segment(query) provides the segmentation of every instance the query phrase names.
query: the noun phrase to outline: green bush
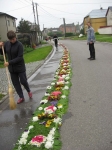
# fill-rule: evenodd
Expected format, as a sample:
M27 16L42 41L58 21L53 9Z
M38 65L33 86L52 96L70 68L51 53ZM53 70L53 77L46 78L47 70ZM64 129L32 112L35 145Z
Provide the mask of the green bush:
M65 36L66 37L74 36L74 34L72 33L66 33Z
M24 45L24 54L29 52L33 51L33 48L30 47L32 46Z
M0 55L0 61L3 62L4 60L3 55Z
M99 35L99 32L96 32L95 35Z

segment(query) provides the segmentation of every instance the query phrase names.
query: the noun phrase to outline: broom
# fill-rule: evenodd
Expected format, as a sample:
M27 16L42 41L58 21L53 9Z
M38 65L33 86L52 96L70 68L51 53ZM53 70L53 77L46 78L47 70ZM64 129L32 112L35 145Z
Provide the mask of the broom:
M9 99L9 103L10 109L15 109L16 107L15 99L14 98L14 94L13 96L14 92L11 84L11 82L8 71L8 67L6 67L6 73L8 81L8 85ZM6 62L6 59L4 51L4 47L2 46L3 55L4 59L4 62Z

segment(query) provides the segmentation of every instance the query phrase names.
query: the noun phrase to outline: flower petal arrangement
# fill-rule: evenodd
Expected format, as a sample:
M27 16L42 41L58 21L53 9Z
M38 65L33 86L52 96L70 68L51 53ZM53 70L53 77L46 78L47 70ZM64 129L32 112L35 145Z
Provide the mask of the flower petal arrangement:
M62 144L60 140L60 134L59 129L62 124L63 121L62 116L67 112L68 104L68 96L70 91L71 83L72 70L71 68L69 52L67 48L63 45L61 43L61 45L63 48L63 55L60 61L60 63L58 69L57 69L55 74L54 79L49 86L47 86L45 94L40 102L40 105L36 110L33 115L34 115L29 123L28 127L25 130L19 139L14 148L14 150L60 150L62 145Z

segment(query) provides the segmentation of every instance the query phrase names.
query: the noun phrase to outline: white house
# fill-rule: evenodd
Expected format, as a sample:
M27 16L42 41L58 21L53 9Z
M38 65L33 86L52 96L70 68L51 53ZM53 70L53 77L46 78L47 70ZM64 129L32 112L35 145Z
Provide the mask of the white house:
M107 20L107 26L112 26L112 6L109 6L106 14Z
M16 19L18 19L8 14L0 12L0 40L2 41L6 41L7 39L7 32L10 30L12 30L16 32Z
M102 34L112 34L112 6L109 6L106 13L107 22L107 26L100 27L98 30L99 33Z

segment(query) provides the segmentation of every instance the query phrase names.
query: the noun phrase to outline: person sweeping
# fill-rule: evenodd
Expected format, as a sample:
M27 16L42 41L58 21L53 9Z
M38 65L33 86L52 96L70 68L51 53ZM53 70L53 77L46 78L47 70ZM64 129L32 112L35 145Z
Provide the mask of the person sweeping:
M16 91L19 96L19 98L17 102L17 104L18 104L22 103L25 99L24 98L23 92L21 87L21 83L22 84L28 93L29 98L32 98L32 93L30 89L27 81L26 72L25 63L23 57L23 46L21 42L20 42L16 39L16 35L14 31L8 31L7 36L7 38L10 40L8 41L4 44L3 42L0 42L0 54L4 55L3 54L3 50L2 52L3 46L4 48L5 54L7 54L8 61L5 61L4 64L5 67L8 67L10 74L12 82Z

